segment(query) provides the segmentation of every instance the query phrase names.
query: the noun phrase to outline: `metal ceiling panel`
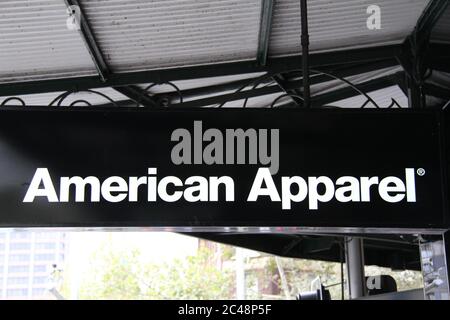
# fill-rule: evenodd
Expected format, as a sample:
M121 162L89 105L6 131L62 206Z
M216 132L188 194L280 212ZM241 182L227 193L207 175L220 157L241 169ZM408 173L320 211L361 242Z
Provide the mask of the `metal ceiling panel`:
M261 0L156 0L152 1L142 0L122 0L96 1L82 0L81 5L89 21L98 43L105 57L113 72L135 71L171 67L204 64L227 61L255 59L257 50L259 26L261 11Z
M404 42L405 37L413 31L419 17L429 1L425 0L380 0L375 2L371 0L308 0L308 18L310 38L310 51L320 51L372 46ZM300 2L296 0L276 0L275 4L269 52L269 56L278 56L297 53L301 53L300 40L301 29L300 10ZM366 9L375 3L381 10L381 30L369 30L366 23L369 16Z
M68 15L63 0L0 0L0 82L24 81L38 79L71 77L96 74L94 66L90 57L85 48L77 31L68 29L66 23Z

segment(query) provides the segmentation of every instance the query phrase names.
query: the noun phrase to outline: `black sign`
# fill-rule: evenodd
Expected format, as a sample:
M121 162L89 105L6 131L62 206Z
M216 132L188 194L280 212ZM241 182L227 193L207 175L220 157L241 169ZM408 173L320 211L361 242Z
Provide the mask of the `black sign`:
M31 108L1 109L0 117L0 227L46 227L211 226L255 226L421 228L443 228L445 224L444 161L441 156L440 112L431 111L391 110L213 109L181 110L161 110L110 108L37 109Z

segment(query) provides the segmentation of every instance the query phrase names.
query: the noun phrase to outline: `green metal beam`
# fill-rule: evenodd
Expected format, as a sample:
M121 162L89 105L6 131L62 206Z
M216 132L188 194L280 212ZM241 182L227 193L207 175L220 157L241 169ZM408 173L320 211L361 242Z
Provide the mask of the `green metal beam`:
M79 32L85 46L88 52L91 57L94 64L101 79L101 81L105 82L110 74L110 70L98 45L95 38L86 16L78 0L64 0L69 10L74 7L78 7L80 15L80 28ZM76 15L76 11L71 13Z
M414 32L416 33L419 39L419 44L423 41L428 41L429 38L433 29L447 8L449 4L449 0L431 0L420 17L418 21Z
M301 63L301 55L285 57L268 58L266 66L261 66L255 61L246 61L165 69L136 72L114 73L110 74L106 81L102 81L96 76L78 77L62 79L47 80L7 83L0 83L0 96L7 96L72 90L76 91L104 87L112 87L146 83L159 83L182 80L261 72L274 73L282 73L296 70ZM331 68L336 65L349 64L368 63L396 57L401 50L401 46L397 45L385 46L370 48L346 50L334 52L310 54L310 68Z
M259 88L233 92L234 93L221 94L205 98L202 98L180 103L171 104L170 107L175 108L193 108L224 104L224 103L279 93L281 94L293 90L301 85L301 80L297 80L293 81L286 81L282 89L279 85L270 85ZM354 88L346 87L347 88L340 89L313 97L314 106L319 107L337 101L359 95L359 94ZM396 84L399 78L399 74L397 73L392 75L371 80L356 85L358 89L368 92L384 88ZM115 104L121 106L135 106L136 101L141 97L139 96L133 96L134 100L115 101ZM97 107L105 107L112 106L109 104L102 105L97 105Z
M274 1L272 0L262 0L260 24L259 36L257 54L257 59L258 63L262 66L266 65L267 61L269 46L270 32L271 30Z
M131 99L131 100L137 104L143 105L145 107L157 107L158 105L154 100L152 97L148 96L146 92L142 89L136 86L132 85L131 86L113 87L115 90Z

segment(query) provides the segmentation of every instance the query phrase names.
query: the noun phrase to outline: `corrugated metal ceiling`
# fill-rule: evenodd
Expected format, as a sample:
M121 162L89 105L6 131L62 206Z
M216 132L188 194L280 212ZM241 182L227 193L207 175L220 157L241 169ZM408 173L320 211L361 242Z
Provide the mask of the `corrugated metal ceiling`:
M35 0L31 1L15 0L0 0L0 82L26 81L35 79L58 78L77 76L92 75L96 74L92 61L77 33L67 29L66 24L67 13L63 0Z
M373 46L377 45L402 42L413 30L419 17L429 1L425 0L380 0L376 1L368 0L313 0L308 2L308 19L310 35L310 47L312 51L334 50L352 47ZM279 56L301 52L300 43L301 24L300 15L300 5L298 0L277 0L275 4L272 31L270 41L270 56ZM368 30L366 23L369 16L366 12L368 5L377 4L381 10L381 30Z
M257 51L261 4L261 0L158 0L154 1L136 0L84 1L80 1L90 22L99 45L113 71L119 72L140 70L187 65L205 64L217 62L254 59Z
M105 57L113 72L133 71L241 60L256 60L261 13L261 0L110 0L106 1L80 0L83 8ZM71 31L66 28L67 14L63 0L1 0L0 5L0 82L67 77L95 74L95 69L77 31ZM369 46L400 42L411 32L420 14L429 1L423 0L380 0L375 3L382 9L382 29L370 31L366 28L367 6L374 3L369 0L308 0L312 51L341 49L346 47ZM276 0L270 44L270 55L277 56L300 52L300 16L298 0Z

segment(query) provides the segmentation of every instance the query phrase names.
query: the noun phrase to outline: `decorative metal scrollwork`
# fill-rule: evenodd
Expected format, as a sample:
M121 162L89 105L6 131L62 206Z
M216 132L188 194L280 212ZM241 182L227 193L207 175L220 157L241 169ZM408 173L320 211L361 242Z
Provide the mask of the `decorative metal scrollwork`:
M356 91L361 95L363 95L367 100L365 101L371 102L374 106L376 108L380 108L380 106L365 92L361 90L354 84L348 80L342 77L338 76L335 75L329 72L325 72L316 70L309 70L319 75L324 75L336 80L339 80L345 83ZM361 107L363 109L366 104L365 102Z
M76 93L83 92L87 92L95 94L100 96L104 98L117 107L119 106L115 101L105 94L95 90L87 89L88 90L74 91L68 91L63 93L59 95L53 100L49 103L49 107L56 103L56 106L60 107L63 101L69 96ZM84 103L88 105L88 106L92 106L92 104L85 100L77 100L72 102L69 106L74 106L79 103Z
M288 97L297 98L303 101L304 101L304 98L298 95L292 94L290 94L286 93L288 94L283 94L274 99L270 106L270 108L273 108L275 106L276 102L277 102L281 99L285 97Z
M155 97L153 96L148 94L148 91L155 86L168 85L175 89L175 91L177 94L179 98L179 103L183 103L183 96L181 91L178 86L171 82L167 81L167 82L158 83L154 83L149 85L145 88L143 89L142 94L142 98L144 98L144 96L148 96L151 98ZM169 107L171 104L171 100L168 96L164 95L162 95L156 102L159 106L164 107ZM137 106L139 106L142 99L141 99L137 101Z
M164 82L160 83L152 83L140 91L140 96L134 99L137 108L143 104L144 97L148 97L154 99L156 98L155 105L162 107L170 107L174 98L174 94L178 97L176 105L183 104L183 93L178 86L171 82ZM334 80L341 81L354 90L357 94L366 98L360 108L365 108L370 105L376 108L381 108L377 102L367 93L360 89L357 84L353 84L351 81L327 71L310 69L313 76L324 76ZM238 88L235 93L241 92L250 86L250 91L254 90L263 85L264 87L271 86L274 82L275 77L282 75L288 76L292 74L297 74L302 72L301 68L282 73L278 72L274 73L267 73L261 76L251 79L245 84ZM99 91L89 89L85 90L75 91L74 90L61 93L48 104L49 107L55 106L59 107L63 106L64 101L71 95L81 92L85 92L97 95L103 98L113 105L119 108L119 104L107 95ZM284 92L274 99L268 107L272 108L276 107L280 100L286 97L290 97L300 101L305 101L300 92ZM175 90L168 93L149 94L149 90L157 86L168 85ZM93 104L87 100L83 99L78 99L70 103L67 107L72 107L84 105L87 106L93 106ZM19 97L9 97L2 101L0 105L5 106L11 101L18 101L21 106L26 106L25 101ZM391 104L384 108L403 108L394 98L391 98ZM246 108L251 95L244 95L242 107ZM220 108L231 100L227 100L220 103L217 107ZM314 102L314 95L311 100Z
M256 89L258 85L262 83L264 81L273 78L274 75L271 75L268 73L254 79L250 79L249 83L246 84L242 86L235 91L235 93L238 93L242 91L247 87L251 85L253 85L253 89ZM217 106L217 108L221 108L229 101L225 101ZM248 100L248 98L247 97L244 101L243 107L245 108Z
M319 70L309 69L315 75L323 75L335 80L343 82L347 85L353 89L360 95L365 97L366 99L360 108L364 108L370 103L376 108L381 108L375 100L367 93L360 89L357 85L346 79L342 77L336 75L330 72L326 72ZM296 98L300 98L300 96L296 95L287 94L283 94L275 99L272 103L270 107L274 107L276 102L280 100L282 97L291 96L295 96ZM386 108L391 108L395 106L401 108L400 104L396 100L392 98L392 103ZM300 68L297 70L291 70L288 74L292 72L301 72ZM276 74L272 76L276 76Z
M360 89L357 85L346 79L342 77L336 75L332 73L319 70L309 69L314 75L322 75L330 78L333 80L337 80L343 82L347 85L353 89L360 95L365 97L366 99L360 108L364 108L370 103L376 108L381 108L377 102L367 93ZM237 89L234 93L238 93L242 91L247 87L252 86L252 90L256 89L260 84L269 79L280 75L283 73L278 72L276 73L267 73L259 77L252 79L246 84ZM304 101L303 97L297 94L283 93L272 101L270 105L271 108L275 107L276 103L280 100L285 97L291 97L299 99ZM392 102L387 108L395 107L402 108L396 100L392 98ZM294 72L303 72L300 68L284 73L288 75ZM243 107L246 108L249 98L244 99ZM223 107L228 101L226 101L217 106L219 108ZM269 85L273 82L271 82L266 85Z
M23 105L21 106L25 106L26 105L23 99L22 99L18 97L9 97L2 101L2 104L1 102L0 106L6 106L6 104L10 101L18 101Z
M392 107L402 108L398 102L393 98L391 98L391 104L386 108L394 108Z
M72 102L69 106L74 106L79 103L84 103L88 106L92 106L92 104L85 100L79 99L81 100L76 100Z

